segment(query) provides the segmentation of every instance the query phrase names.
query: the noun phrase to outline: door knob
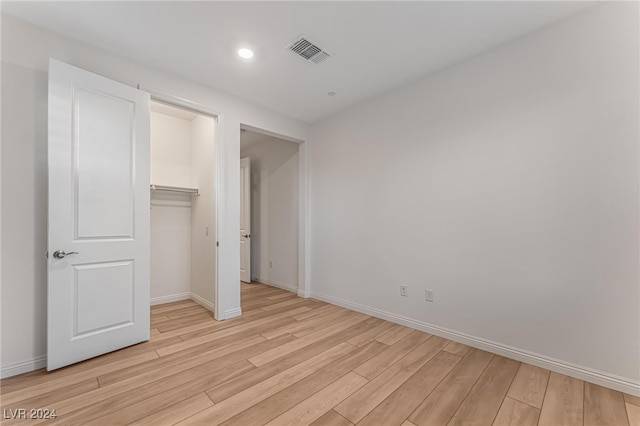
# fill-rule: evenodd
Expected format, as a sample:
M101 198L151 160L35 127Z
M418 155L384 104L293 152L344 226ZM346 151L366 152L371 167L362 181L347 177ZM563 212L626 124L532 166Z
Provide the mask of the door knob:
M250 234L246 234L242 236L245 238L249 238L252 236Z
M69 255L78 254L78 252L73 252L65 253L65 252L61 250L58 250L53 253L53 257L57 259L62 259Z

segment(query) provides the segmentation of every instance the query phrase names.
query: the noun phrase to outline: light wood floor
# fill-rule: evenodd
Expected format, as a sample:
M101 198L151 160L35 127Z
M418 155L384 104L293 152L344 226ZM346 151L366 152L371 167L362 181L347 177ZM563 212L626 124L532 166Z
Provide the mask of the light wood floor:
M250 426L255 425L421 425L630 425L640 425L640 399L388 322L260 284L242 285L243 317L216 323L209 312L190 300L152 307L152 340L50 373L41 370L1 381L3 418L9 409L26 408L56 409L58 418L41 423L73 425L115 425L119 424L154 425L191 424ZM38 420L5 420L3 424L36 424Z

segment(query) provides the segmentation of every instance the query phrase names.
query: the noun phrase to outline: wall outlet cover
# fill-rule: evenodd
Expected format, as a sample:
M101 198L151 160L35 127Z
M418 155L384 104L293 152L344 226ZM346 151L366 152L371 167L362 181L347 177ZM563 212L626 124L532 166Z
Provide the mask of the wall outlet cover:
M434 297L433 290L429 289L425 289L425 301L430 302L434 302Z

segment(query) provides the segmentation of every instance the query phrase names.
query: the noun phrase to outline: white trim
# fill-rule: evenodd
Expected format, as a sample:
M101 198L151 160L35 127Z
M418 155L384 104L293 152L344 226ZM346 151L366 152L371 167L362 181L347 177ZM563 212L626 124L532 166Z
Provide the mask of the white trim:
M219 111L209 108L206 106L189 100L165 91L149 87L145 87L141 85L137 85L139 90L149 93L152 100L176 106L190 111L200 115L207 115L217 120L221 114Z
M374 308L369 307L341 299L312 292L311 297L326 302L419 330L500 355L566 375L640 397L640 382L553 358L462 333Z
M211 302L196 294L192 292L191 294L190 292L190 298L197 303L209 310L215 313L215 305Z
M240 125L241 130L247 130L254 133L257 133L275 138L284 140L300 144L304 143L304 141L300 139L292 137L282 134L270 131L263 128L256 127L242 123Z
M42 356L31 360L13 364L5 366L0 369L0 378L4 379L5 378L28 372L40 369L46 367L46 356Z
M225 314L224 319L229 319L240 316L242 315L242 311L240 307L236 307L238 308L233 308L225 311Z
M214 225L215 239L216 237L215 247L214 266L215 270L214 277L214 309L213 311L215 320L224 320L219 314L221 310L221 300L219 288L220 284L219 276L220 272L220 257L221 229L220 222L221 212L224 212L226 207L226 195L225 180L223 170L225 166L224 157L224 149L225 145L223 136L224 134L224 121L223 116L219 113L214 130L214 212L215 216Z
M265 278L257 276L253 276L252 279L254 281L260 282L260 283L272 286L288 291L295 293L298 293L298 286L279 282Z
M312 293L307 291L302 290L304 289L299 289L297 293L298 296L302 298L308 298L312 296Z
M179 301L191 299L191 292L183 292L185 293L171 294L173 295L162 296L151 298L150 303L151 306Z
M308 159L308 145L305 141L299 144L299 163L298 180L299 184L298 197L298 293L302 292L305 298L309 297L311 291L310 274L310 223L309 192Z

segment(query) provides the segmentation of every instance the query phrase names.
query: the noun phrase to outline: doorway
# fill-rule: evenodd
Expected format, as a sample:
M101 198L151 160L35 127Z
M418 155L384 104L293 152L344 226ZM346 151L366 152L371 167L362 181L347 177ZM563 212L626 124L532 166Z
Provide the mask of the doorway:
M214 171L214 147L216 120L212 117L164 103L151 100L150 169L151 203L151 305L162 304L191 298L210 311L215 311L215 269L216 245Z
M241 251L244 246L249 258L244 266L245 272L241 271L242 281L246 283L262 283L297 293L299 281L299 215L300 155L298 143L262 133L258 130L242 128L240 137L241 161L245 166L241 168L241 198L249 201L241 204L249 207L245 210L241 207ZM243 211L250 217L249 226L243 225ZM249 178L242 179L242 170ZM249 249L244 241L250 238ZM241 254L241 261L248 256ZM242 237L249 234L249 238Z

